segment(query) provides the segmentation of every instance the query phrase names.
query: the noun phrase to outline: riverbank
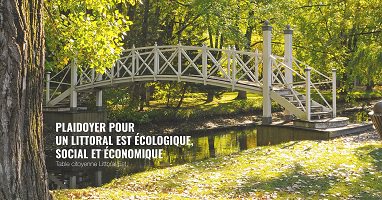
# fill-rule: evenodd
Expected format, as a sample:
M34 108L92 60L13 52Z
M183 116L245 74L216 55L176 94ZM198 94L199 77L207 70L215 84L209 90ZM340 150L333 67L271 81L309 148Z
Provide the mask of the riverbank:
M170 134L181 134L208 131L212 129L221 129L248 126L252 126L261 121L262 111L262 96L258 94L248 93L247 100L236 100L237 92L225 92L219 99L215 99L211 102L205 103L204 95L200 93L193 93L188 95L184 100L182 107L178 109L165 107L165 102L157 101L151 101L149 106L145 111L139 112L132 112L121 107L109 105L109 121L122 121L135 122L137 129L142 133L147 134L151 133ZM345 103L343 99L338 104L338 116L350 116L352 122L360 123L368 119L367 112L372 110L372 105L377 101L374 96L361 93L364 95L359 94L352 102ZM274 121L278 121L283 118L282 108L278 105L272 103L272 109ZM365 98L366 101L360 100Z
M382 145L377 132L373 131L358 135L339 138L328 141L305 141L293 142L272 146L259 147L234 154L167 168L153 170L119 178L110 183L98 188L93 188L70 190L59 190L52 192L57 199L92 199L157 198L167 199L172 198L193 198L197 199L228 198L321 198L382 199L382 185L378 183L382 182Z

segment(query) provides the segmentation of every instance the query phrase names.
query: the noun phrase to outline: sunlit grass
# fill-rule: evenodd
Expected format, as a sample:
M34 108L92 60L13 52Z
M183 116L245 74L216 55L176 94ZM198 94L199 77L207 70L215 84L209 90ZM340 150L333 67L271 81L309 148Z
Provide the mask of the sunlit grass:
M219 157L178 166L144 172L117 179L99 188L91 188L79 190L65 190L53 191L56 199L81 199L82 194L88 198L99 198L103 199L136 197L149 198L194 198L198 199L205 198L241 198L264 197L285 199L290 198L323 198L336 199L341 198L382 199L382 171L382 144L377 142L365 142L361 143L347 142L341 139L329 141L313 141L291 142L275 146L259 147L228 156Z
M147 107L144 112L137 112L126 109L114 107L109 111L109 118L114 121L127 121L139 123L151 123L167 121L182 121L196 119L204 119L214 117L243 114L257 114L261 113L262 105L262 95L256 94L248 93L247 100L236 100L237 92L226 92L219 98L215 98L212 102L206 103L206 98L204 93L191 93L186 96L181 107L179 108L166 108L166 102L162 100L150 101L150 107ZM273 103L273 110L276 111L281 110L281 107Z
M202 93L188 93L184 99L182 104L182 108L184 109L193 108L197 108L206 109L210 107L215 107L219 105L220 104L228 104L233 102L237 96L237 92L225 92L219 97L221 98L214 98L213 102L206 103L206 94ZM167 103L163 100L153 100L151 101L150 102L150 107L155 108L165 107ZM262 96L259 94L251 93L247 93L247 99L251 101L251 100L255 100L260 102L259 106L260 104L261 106Z

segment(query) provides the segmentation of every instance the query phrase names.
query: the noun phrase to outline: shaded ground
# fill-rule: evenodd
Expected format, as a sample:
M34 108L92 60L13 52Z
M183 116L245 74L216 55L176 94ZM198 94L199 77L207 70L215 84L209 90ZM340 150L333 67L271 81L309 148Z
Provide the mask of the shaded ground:
M90 188L78 190L66 190L54 191L54 196L58 199L138 199L157 198L161 199L176 198L181 199L185 198L202 199L223 198L221 199L262 198L270 199L279 198L284 199L288 198L339 199L382 199L382 143L374 130L355 136L349 136L327 141L311 141L291 142L274 146L259 147L235 154L163 169L158 169L116 179L111 183L98 188Z

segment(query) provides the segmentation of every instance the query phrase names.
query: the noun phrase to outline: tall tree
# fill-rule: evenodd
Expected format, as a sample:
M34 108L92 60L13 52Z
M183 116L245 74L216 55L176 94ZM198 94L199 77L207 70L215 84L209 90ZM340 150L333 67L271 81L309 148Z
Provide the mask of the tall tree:
M1 111L0 136L0 199L8 200L21 199L38 199L40 200L49 199L49 193L47 183L47 174L45 164L45 157L43 145L42 130L42 100L44 60L44 53L43 26L42 19L43 15L42 8L43 4L42 0L0 0L0 79L1 85L0 107Z

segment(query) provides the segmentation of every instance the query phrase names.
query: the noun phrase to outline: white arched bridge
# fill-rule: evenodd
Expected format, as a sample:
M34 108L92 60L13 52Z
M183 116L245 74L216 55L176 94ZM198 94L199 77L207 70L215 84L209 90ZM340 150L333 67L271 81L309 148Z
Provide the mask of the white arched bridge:
M335 71L334 69L332 78L310 67L292 56L292 31L289 27L284 31L285 41L285 53L283 57L271 54L271 27L266 23L263 27L263 50L261 54L258 50L250 51L240 51L233 48L218 49L205 46L184 46L180 44L172 46L154 46L134 48L124 50L120 58L102 74L96 72L94 68L86 66L78 66L75 61L54 74L47 73L46 80L46 107L54 107L61 106L69 101L71 110L76 111L80 93L81 95L94 90L96 94L96 106L102 107L102 91L110 87L117 87L131 82L168 81L189 82L210 85L263 94L263 123L271 123L271 98L286 109L286 115L293 115L300 119L308 121L318 119L335 117L336 109L335 95L336 88ZM328 89L330 86L334 101L329 103L320 92L320 88ZM312 96L318 98L313 100Z

